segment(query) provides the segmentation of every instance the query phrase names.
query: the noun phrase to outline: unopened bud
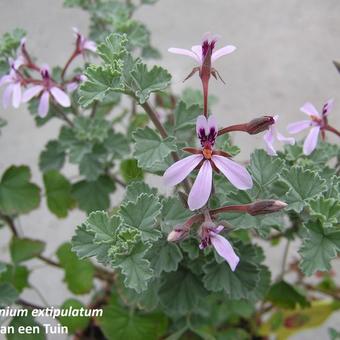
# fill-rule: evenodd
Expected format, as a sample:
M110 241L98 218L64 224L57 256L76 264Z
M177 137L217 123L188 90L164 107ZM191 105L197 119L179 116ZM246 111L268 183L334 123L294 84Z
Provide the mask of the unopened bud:
M279 211L287 206L287 204L281 201L277 200L262 200L253 203L249 205L246 212L253 216L264 214L273 213Z
M266 130L272 125L276 122L272 116L264 116L252 120L248 123L246 125L246 131L250 134L257 134Z
M176 242L184 239L188 236L189 232L189 230L182 227L183 226L177 226L179 227L175 227L168 235L167 240L169 242Z

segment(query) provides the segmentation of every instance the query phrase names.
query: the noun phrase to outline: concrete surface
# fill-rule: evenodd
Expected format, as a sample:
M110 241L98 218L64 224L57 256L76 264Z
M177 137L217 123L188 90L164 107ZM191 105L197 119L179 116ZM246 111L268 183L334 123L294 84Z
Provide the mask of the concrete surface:
M214 110L221 125L248 121L257 115L279 113L282 133L286 124L304 118L298 108L306 101L312 101L319 109L324 101L331 97L335 98L335 108L329 119L337 128L340 124L340 78L331 62L334 59L340 59L340 49L339 45L340 27L339 21L340 5L339 0L273 0L269 1L261 0L242 1L232 0L161 0L154 6L145 6L138 11L137 17L145 22L153 33L153 42L164 55L161 64L173 74L173 90L178 93L186 86L199 88L199 81L193 78L183 85L182 80L194 66L190 59L167 53L167 47L179 47L188 48L199 42L202 34L208 30L222 36L218 45L231 44L238 46L236 52L218 61L216 66L227 82L227 86L213 81L210 92L221 99ZM52 65L62 64L67 59L72 48L73 38L71 27L76 26L83 32L87 32L88 18L86 13L76 9L62 9L62 0L0 0L0 35L19 26L28 31L28 47L38 58L39 62L46 62ZM57 121L36 130L33 119L24 107L17 110L0 108L0 115L8 121L8 126L4 128L0 140L0 173L11 164L28 164L33 171L33 180L41 185L41 175L37 167L38 156L47 140L57 136L59 125ZM45 240L48 246L45 255L52 254L60 243L70 239L77 224L83 221L85 215L78 211L72 212L67 219L59 220L51 215L43 202L41 208L20 218L21 234ZM49 304L59 304L70 295L62 282L63 274L57 269L51 269L32 261L31 265L35 268L30 280L34 285L38 285ZM314 338L327 339L327 327L340 327L340 314L336 313L321 328L296 335L290 339L300 340ZM242 148L241 158L246 159L253 147L262 147L262 137L237 134L234 141ZM276 274L281 265L283 245L273 249L267 248L267 262ZM1 230L0 249L0 259L6 259L6 245L9 236L5 230ZM33 290L26 290L25 297L41 302ZM290 250L290 258L297 256L297 244ZM70 175L75 173L72 167L65 170ZM118 201L119 192L112 200ZM48 339L63 339L52 336Z

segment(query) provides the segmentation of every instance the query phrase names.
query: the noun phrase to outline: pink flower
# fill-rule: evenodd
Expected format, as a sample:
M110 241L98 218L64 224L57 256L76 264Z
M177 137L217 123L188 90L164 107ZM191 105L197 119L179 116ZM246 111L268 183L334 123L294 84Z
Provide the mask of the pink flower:
M276 138L280 142L293 145L295 144L295 139L291 137L286 137L284 136L276 130L276 126L275 126L278 121L279 117L278 115L277 115L273 117L275 123L269 126L267 132L264 134L263 138L266 144L266 150L268 154L272 156L276 156L277 154L273 144L274 144Z
M37 95L40 95L40 100L38 108L38 113L41 118L45 118L49 110L49 106L50 96L60 105L64 107L70 107L71 105L70 99L66 93L58 87L51 78L48 67L44 66L41 70L42 81L41 85L36 85L26 90L23 95L23 101L27 102Z
M201 45L196 45L192 46L191 50L187 49L177 48L169 48L168 51L175 54L184 55L193 58L200 66L204 63L205 58L208 54L209 50L211 51L211 62L213 63L221 57L225 55L229 54L236 50L236 47L231 45L227 45L213 52L217 41L217 36L211 36L208 32L203 38Z
M240 260L236 254L232 246L228 240L219 234L224 228L223 226L219 226L216 228L203 227L200 245L199 244L200 249L204 249L210 245L212 245L218 254L226 260L230 267L233 272L236 268Z
M310 119L296 122L288 125L287 129L291 134L295 134L300 132L308 128L311 128L309 133L304 143L303 147L303 151L305 155L309 155L313 152L316 147L320 130L324 139L324 131L328 124L328 119L327 117L333 106L333 99L330 99L324 104L321 115L312 104L308 102L303 105L300 109L303 112L308 115Z
M197 167L200 169L188 197L188 205L191 210L195 210L204 206L207 202L210 196L212 187L212 170L223 173L231 183L237 188L241 190L250 189L253 184L251 176L244 167L229 159L229 155L222 151L213 151L213 147L216 139L218 130L215 118L211 115L208 120L202 115L197 118L196 129L198 137L201 143L202 149L190 148L184 148L184 150L194 154L175 163L166 170L163 176L167 185L175 185L181 182Z
M74 27L73 30L77 39L76 42L76 49L79 54L84 54L89 51L95 53L97 49L96 47L96 43L95 42L88 39L83 35L80 33L78 29Z
M87 77L84 75L76 75L71 82L66 85L66 91L70 93L76 90L79 86L79 85L87 80Z
M203 37L203 41L201 45L196 45L192 46L191 50L184 49L178 48L171 48L167 50L172 53L188 56L192 58L200 65L193 68L192 72L184 79L186 80L191 77L198 71L201 79L203 88L204 106L204 115L207 116L208 114L208 86L211 75L216 79L220 78L224 82L216 69L212 67L212 64L221 57L228 54L232 53L236 48L235 46L229 45L223 47L219 49L214 52L215 47L217 40L217 36L211 36L209 32Z
M22 92L21 88L22 82L22 78L18 70L20 66L24 63L24 59L20 56L15 60L10 60L10 73L0 78L0 86L7 85L4 91L3 96L3 106L6 110L11 103L14 108L18 108L22 100Z

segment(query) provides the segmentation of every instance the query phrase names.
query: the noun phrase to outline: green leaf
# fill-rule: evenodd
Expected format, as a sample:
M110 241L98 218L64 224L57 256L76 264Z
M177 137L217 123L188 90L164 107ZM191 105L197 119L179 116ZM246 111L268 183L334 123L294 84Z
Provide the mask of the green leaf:
M142 59L160 59L162 56L158 49L155 48L151 46L145 46L147 47L143 47L142 52Z
M144 258L144 257L150 246L146 245L141 242L139 242L129 247L129 252L127 255L117 256L116 252L112 248L112 255L115 255L111 265L115 268L121 268L122 273L125 277L124 283L126 287L133 289L138 293L146 290L148 286L148 282L153 278L153 271L150 266L150 262Z
M162 272L169 272L176 271L180 262L183 257L179 247L175 244L163 240L153 245L148 254L148 257L151 263L155 276L158 277L160 276Z
M161 338L167 330L167 320L163 314L155 314L139 315L136 313L132 313L120 306L117 302L112 299L109 305L104 308L103 316L98 320L99 324L108 340L124 339L143 340L156 340Z
M65 243L58 248L57 252L57 256L59 260L60 265L64 268L65 274L64 280L66 283L70 291L75 294L85 294L91 291L92 287L93 287L94 269L93 265L87 260L79 260L75 254L71 250L71 246L69 243Z
M165 233L169 233L177 225L182 224L193 214L189 210L184 207L181 201L178 197L169 197L162 200L161 228Z
M229 134L224 134L217 139L216 143L215 148L222 150L228 153L232 156L235 156L239 154L240 152L240 148L232 143L232 142L231 138Z
M98 55L108 64L112 64L121 59L126 55L127 51L126 46L128 42L127 36L124 34L111 33L108 37L105 38L104 42L97 46L97 51Z
M137 293L135 290L127 288L122 282L120 285L121 292L120 295L121 297L127 305L132 306L138 306L138 308L147 311L151 311L158 307L159 302L159 298L158 293L160 288L161 278L156 278L149 281L147 289L141 293Z
M6 61L8 68L3 74L7 73L7 71L9 68L8 62L8 58L15 58L16 56L17 50L20 45L21 40L26 34L26 33L23 29L17 28L10 32L4 33L0 41L0 60L2 59ZM1 73L0 76L2 75Z
M104 146L106 149L108 153L112 155L113 159L120 158L125 158L130 153L130 149L129 142L125 136L121 133L117 133L110 130L107 137L104 142Z
M311 306L305 295L304 295L292 285L284 281L279 281L271 286L271 287L266 298L276 306L289 309L294 309L298 306L302 307L302 308Z
M110 124L102 118L96 117L86 117L82 116L76 118L74 122L75 125L74 130L75 135L78 140L84 141L86 140L92 142L97 142L102 143L108 136L108 132L110 128Z
M206 295L206 291L202 285L201 280L189 271L180 269L178 271L169 273L164 276L164 282L159 293L160 297L160 301L164 309L177 317L185 314L195 309L199 303Z
M58 319L61 325L67 327L69 333L73 334L77 332L86 328L90 321L90 317L83 316L62 316L58 318ZM67 309L71 308L74 310L86 309L86 307L79 301L75 299L68 299L61 305L60 309Z
M65 160L65 153L63 149L60 145L58 141L54 140L50 141L49 141L40 155L39 162L39 166L41 171L44 172L51 170L59 170L63 167Z
M94 242L98 244L105 243L111 243L115 241L116 237L116 233L118 228L122 223L120 217L116 215L110 217L106 212L102 211L98 211L90 214L87 219L83 224L87 230L95 234Z
M5 214L9 215L26 213L38 207L40 202L40 188L29 181L31 176L30 169L26 166L10 166L5 172L2 177L0 184L0 211Z
M233 272L227 262L218 256L219 261L214 260L206 264L203 268L204 273L203 282L206 289L215 292L223 291L231 299L247 299L257 288L260 278L259 274L260 270L255 261L257 261L256 248L249 245L239 245L240 261L234 272Z
M87 107L95 101L101 102L110 91L124 91L123 85L121 82L121 75L119 71L109 66L91 65L85 70L85 75L88 79L79 87L79 96L80 94L79 102L83 107Z
M251 155L250 170L253 178L261 188L265 188L270 184L275 181L283 169L284 162L278 158L274 158L270 156L263 150L255 150L255 152Z
M109 195L115 190L115 183L107 176L101 176L95 181L90 182L86 181L81 181L74 184L72 189L72 193L73 197L77 200L80 209L89 213L96 210L105 210L109 208L110 203L110 199Z
M199 244L196 239L192 238L188 238L180 242L180 246L183 251L187 253L190 260L194 260L198 258L200 253L199 246Z
M72 239L72 251L74 251L80 259L84 259L90 257L96 257L97 261L106 265L109 261L108 254L111 244L107 243L103 243L99 244L94 242L96 234L88 230L86 226L83 224L78 226L76 230L76 235Z
M171 152L176 151L177 149L174 137L170 137L163 139L153 130L148 127L142 129L140 128L135 131L133 135L133 138L135 142L135 150L133 154L138 161L138 166L147 171L154 172L160 169L166 168L167 166L164 161L167 156L171 154Z
M144 104L148 99L151 93L161 91L170 86L171 76L168 71L158 66L154 66L149 72L146 65L147 64L139 63L138 62L131 72L131 76L134 84L134 93L138 100L140 104Z
M182 96L182 100L189 106L194 105L198 105L203 108L203 95L201 90L189 88L186 88L183 92ZM210 107L218 102L218 98L217 97L213 95L209 95L208 102Z
M128 201L136 202L137 198L143 193L150 195L151 194L155 196L157 196L157 189L153 188L152 188L145 183L141 181L137 181L139 182L133 182L127 186L125 195L124 202L130 202Z
M192 105L188 106L185 102L181 101L176 105L176 107L174 112L175 120L175 131L181 130L182 129L186 129L195 127L197 118L200 114L202 110L200 106L198 105Z
M129 227L136 228L142 232L141 236L143 241L156 241L161 235L160 231L156 227L156 220L160 213L161 205L157 197L153 195L141 194L135 202L128 202L122 205L120 209L120 215L122 218L125 225Z
M51 170L43 174L43 179L46 191L47 204L50 211L60 218L67 217L68 210L74 208L74 200L71 195L71 185L69 181L61 174L56 170Z
M257 266L250 262L246 261L241 260L234 273L232 272L229 266L226 262L218 263L213 261L203 267L205 273L203 280L205 288L214 292L224 291L230 299L236 299L247 298L248 294L256 288L257 283L259 280L259 271Z
M300 263L300 267L305 274L309 276L318 271L327 271L331 269L330 260L335 257L340 250L340 231L336 229L334 231L330 228L323 228L320 222L318 221L306 225L308 232L299 251L300 255L302 256L302 260Z
M126 22L120 28L120 32L128 34L127 35L130 49L133 50L138 47L143 48L143 47L148 45L150 40L150 33L147 29L145 25L138 22L134 20L130 20Z
M45 330L40 324L35 321L31 314L27 316L17 316L12 319L8 327L14 327L14 334L10 333L6 335L7 340L42 340L46 339L45 334ZM25 331L23 335L22 329L31 330L30 332ZM39 327L39 331L33 331L37 327ZM21 328L21 331L18 330Z
M27 238L21 238L13 237L10 244L10 252L12 260L15 263L20 263L38 256L44 251L45 247L45 243L41 241Z
M12 284L5 282L4 283L0 283L0 306L6 307L11 305L15 302L19 295L18 292Z
M126 159L121 162L120 167L120 172L125 182L128 183L135 181L141 180L144 178L144 174L142 169L138 166L137 161L134 159Z
M14 286L14 287L17 291L21 293L25 288L29 287L28 279L29 275L29 272L27 268L23 266L17 266L7 265L6 271L2 272L0 275L0 283L8 283Z
M340 222L340 201L333 198L318 197L308 202L310 210L310 215L314 218L319 219L322 223L324 227L331 227L336 224Z
M87 181L93 181L97 180L100 175L104 173L104 167L100 162L94 153L90 153L92 154L86 154L82 159L79 165L79 173L85 177Z
M289 204L287 208L295 211L299 214L306 205L306 201L313 198L327 189L326 183L317 173L301 167L296 166L289 169L291 170L285 170L280 174L280 179L289 186L289 190L284 197L283 201Z

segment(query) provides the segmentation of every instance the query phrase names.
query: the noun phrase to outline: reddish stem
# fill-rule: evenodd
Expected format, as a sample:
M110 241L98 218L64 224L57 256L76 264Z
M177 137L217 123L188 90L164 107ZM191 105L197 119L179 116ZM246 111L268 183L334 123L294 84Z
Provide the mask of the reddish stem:
M72 62L80 53L78 49L76 48L75 50L70 57L66 63L62 71L61 75L61 79L64 80L64 77L69 66Z
M247 124L238 124L230 126L229 126L222 129L218 131L218 136L223 134L236 131L240 131L247 132Z
M333 127L329 125L326 125L324 129L331 132L335 134L339 137L340 137L340 131L339 131Z
M247 204L243 205L234 205L226 206L215 209L210 210L210 214L213 215L220 213L227 212L243 212L247 213L248 212L248 208L250 204Z
M202 81L203 90L204 104L204 112L203 112L205 117L209 116L208 115L208 94L209 82L209 78L207 79L203 78Z

